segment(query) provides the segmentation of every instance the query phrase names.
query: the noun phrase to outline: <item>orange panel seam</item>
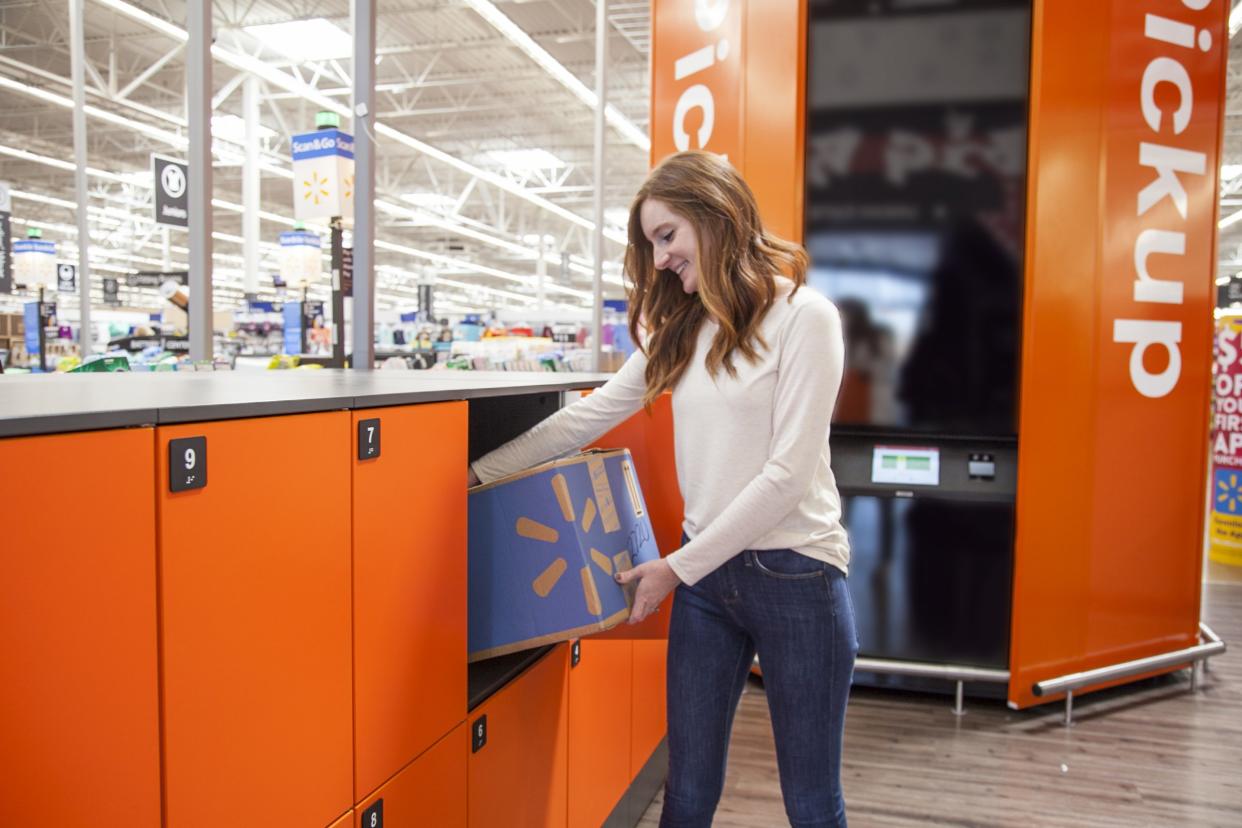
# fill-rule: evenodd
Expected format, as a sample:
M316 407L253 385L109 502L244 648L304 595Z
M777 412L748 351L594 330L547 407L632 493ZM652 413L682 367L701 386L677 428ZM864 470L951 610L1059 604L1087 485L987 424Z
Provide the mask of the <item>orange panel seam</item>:
M356 796L358 780L358 761L359 753L357 719L357 700L358 696L356 654L356 615L357 611L355 591L356 516L355 475L361 467L357 455L357 410L352 410L346 421L348 456L350 465L349 484L350 489L349 522L349 585L348 590L350 610L350 674L351 740L353 751L351 765L351 799Z
M161 530L164 517L160 483L161 477L159 470L160 458L160 437L158 427L150 426L153 449L152 488L155 521L153 526L155 558L156 636L157 700L157 727L159 751L160 805L161 825L168 825L167 803L166 734L165 696L164 639L163 552L161 540L162 534Z
M469 719L462 719L454 724L431 744L385 779L363 797L357 799L353 806L354 809L359 809L369 799L375 795L413 765L428 754L458 730Z

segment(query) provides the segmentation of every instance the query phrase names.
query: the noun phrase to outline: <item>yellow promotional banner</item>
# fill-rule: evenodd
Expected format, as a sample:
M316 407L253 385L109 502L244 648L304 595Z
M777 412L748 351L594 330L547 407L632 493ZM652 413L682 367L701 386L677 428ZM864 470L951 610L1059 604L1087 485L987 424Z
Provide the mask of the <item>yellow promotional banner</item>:
M1242 316L1224 316L1217 320L1213 391L1212 456L1210 533L1210 559L1222 563L1242 566L1242 354Z

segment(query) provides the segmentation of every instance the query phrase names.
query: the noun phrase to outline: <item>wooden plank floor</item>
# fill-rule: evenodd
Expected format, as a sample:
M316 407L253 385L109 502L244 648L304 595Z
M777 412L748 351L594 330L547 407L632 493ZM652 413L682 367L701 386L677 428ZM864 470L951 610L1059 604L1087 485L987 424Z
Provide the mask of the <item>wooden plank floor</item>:
M1242 826L1242 583L1210 584L1204 618L1231 648L1213 661L1200 693L1187 693L1187 671L1075 699L1075 724L1067 729L1062 722L1063 704L1025 711L1010 711L1002 702L968 701L965 717L954 717L948 697L855 688L848 710L843 769L849 819L852 827L929 825L978 826ZM715 826L787 826L781 799L768 712L761 684L751 680L735 721L726 786ZM639 825L657 826L662 802L661 792Z

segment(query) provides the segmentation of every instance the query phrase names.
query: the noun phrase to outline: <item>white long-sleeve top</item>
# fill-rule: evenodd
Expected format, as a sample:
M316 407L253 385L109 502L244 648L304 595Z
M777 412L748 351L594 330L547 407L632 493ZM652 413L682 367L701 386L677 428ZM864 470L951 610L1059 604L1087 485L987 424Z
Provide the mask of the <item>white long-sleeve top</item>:
M690 364L672 392L676 470L685 505L684 530L690 542L665 558L683 583L693 584L743 550L789 548L847 571L849 559L848 537L840 522L840 499L830 466L829 425L842 378L844 346L839 311L824 297L806 286L791 295L793 282L779 277L777 298L759 326L767 346L754 364L735 353L736 378L721 369L713 379L704 363L718 326L705 320ZM588 444L642 408L647 359L640 350L600 389L556 413L517 438L473 463L478 479L486 483Z

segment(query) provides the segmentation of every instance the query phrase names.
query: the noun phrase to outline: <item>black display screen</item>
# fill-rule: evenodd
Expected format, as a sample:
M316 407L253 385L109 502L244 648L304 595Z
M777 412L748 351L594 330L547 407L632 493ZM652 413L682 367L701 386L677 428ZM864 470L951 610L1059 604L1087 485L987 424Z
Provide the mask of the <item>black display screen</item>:
M833 423L863 431L895 431L977 436L1015 435L1020 337L1030 30L1030 0L949 0L933 3L899 0L811 0L809 11L805 188L805 241L812 260L809 283L834 301L842 311L847 345L846 374Z
M861 656L887 659L973 665L1007 670L1009 657L1015 504L920 497L914 498L855 496L842 492L843 520L850 530L851 555L848 585L854 607Z

